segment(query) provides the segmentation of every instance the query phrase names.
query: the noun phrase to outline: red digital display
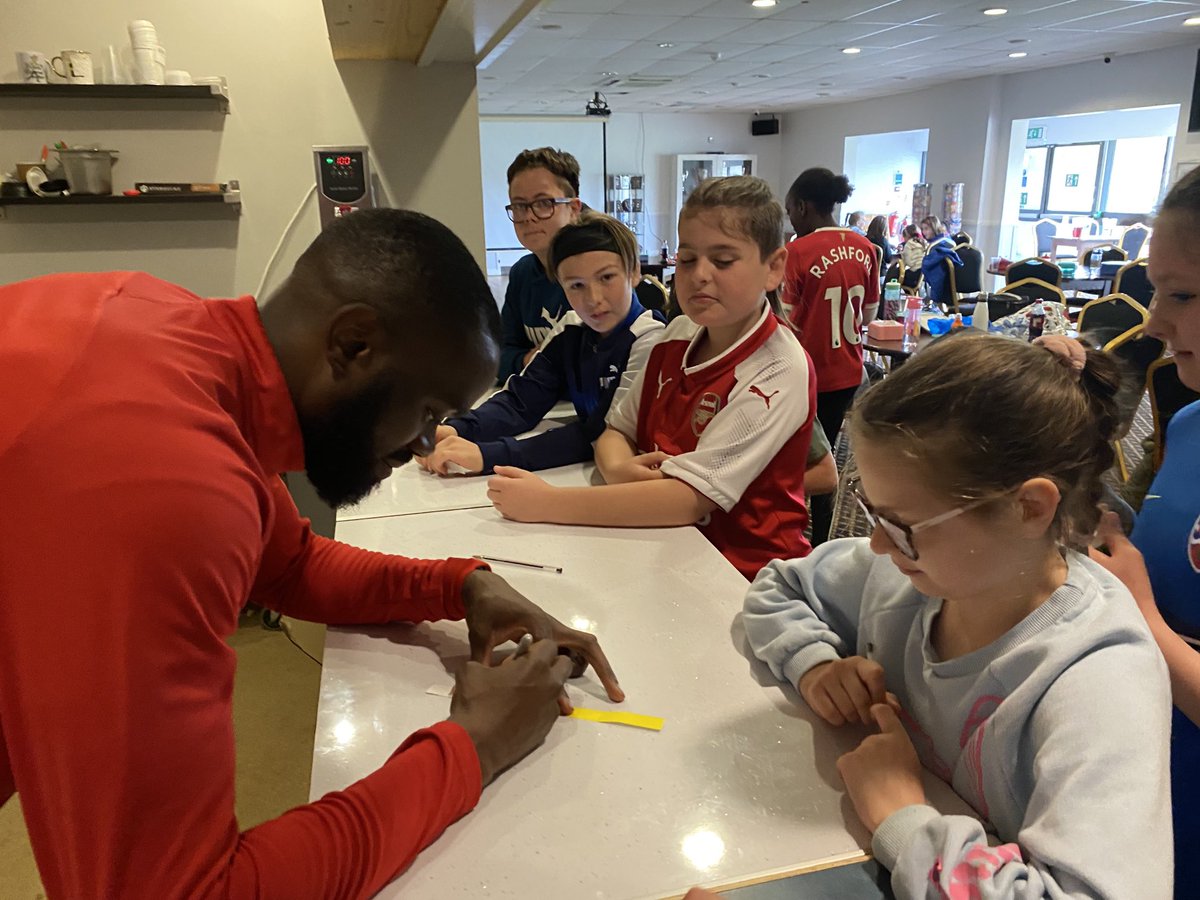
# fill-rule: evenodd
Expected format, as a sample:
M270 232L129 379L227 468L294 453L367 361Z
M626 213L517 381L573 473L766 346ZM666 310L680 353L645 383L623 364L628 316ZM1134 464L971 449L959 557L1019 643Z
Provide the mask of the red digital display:
M337 156L336 159L336 164L339 166L347 166L351 165L352 161L352 157L348 156Z

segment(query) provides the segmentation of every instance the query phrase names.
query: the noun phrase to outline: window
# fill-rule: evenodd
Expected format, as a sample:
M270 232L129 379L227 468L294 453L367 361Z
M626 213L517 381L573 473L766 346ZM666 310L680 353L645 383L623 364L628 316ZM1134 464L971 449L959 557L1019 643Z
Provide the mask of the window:
M1080 144L1056 146L1050 161L1047 193L1045 205L1047 211L1053 213L1091 215L1098 207L1096 201L1100 170L1101 153L1103 145L1099 143Z
M1125 138L1114 141L1107 181L1106 197L1103 207L1108 215L1128 215L1149 212L1159 200L1170 139L1164 137Z
M1030 147L1025 150L1020 187L1020 200L1019 204L1021 212L1031 211L1036 214L1042 209L1048 151L1047 147Z
M1171 137L1137 137L1108 141L1026 148L1023 162L1019 199L1020 217L1027 221L1046 216L1074 215L1116 217L1149 214L1160 200L1171 148Z

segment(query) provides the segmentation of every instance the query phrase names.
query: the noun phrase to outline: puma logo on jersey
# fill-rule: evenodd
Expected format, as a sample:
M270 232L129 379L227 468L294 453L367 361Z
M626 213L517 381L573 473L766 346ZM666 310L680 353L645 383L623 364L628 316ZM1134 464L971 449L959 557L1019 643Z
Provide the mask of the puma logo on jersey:
M669 378L663 379L661 371L658 374L658 388L656 396L656 399L661 398L661 394L665 386L671 382L674 378Z
M767 408L769 410L771 399L781 392L779 390L773 391L770 395L764 394L757 386L753 385L749 387L749 392L763 399Z

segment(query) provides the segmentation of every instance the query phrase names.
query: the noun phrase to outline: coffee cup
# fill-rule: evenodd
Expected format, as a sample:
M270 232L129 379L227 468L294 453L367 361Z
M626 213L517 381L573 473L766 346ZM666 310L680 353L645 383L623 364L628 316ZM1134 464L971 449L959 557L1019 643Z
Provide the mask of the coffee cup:
M51 60L51 67L56 75L65 82L73 84L94 84L93 66L90 52L81 50L64 50ZM62 66L61 72L59 66L60 62Z
M42 53L35 51L18 51L16 55L17 69L22 83L31 84L46 84L48 80L48 58Z

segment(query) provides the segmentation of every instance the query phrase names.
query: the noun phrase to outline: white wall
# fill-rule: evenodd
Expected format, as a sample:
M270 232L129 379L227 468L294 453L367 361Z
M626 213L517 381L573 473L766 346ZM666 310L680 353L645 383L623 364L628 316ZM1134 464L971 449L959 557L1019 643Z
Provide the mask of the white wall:
M930 129L927 179L934 187L935 206L944 182L965 182L964 228L972 232L985 255L993 255L998 242L1005 181L1009 169L1011 131L1013 120L1169 104L1189 107L1196 60L1195 47L1181 46L1158 51L1115 57L1111 64L1096 62L930 86L919 92L878 99L806 109L785 115L781 188L803 168L819 165L834 167L842 155L843 140L850 135L925 127ZM1175 142L1175 160L1200 160L1200 135L1187 135L1187 113L1181 114Z
M334 64L321 3L283 4L266 0L211 4L146 4L140 0L55 0L26 15L7 16L0 41L0 79L15 80L13 50L99 49L127 42L126 21L147 16L155 22L171 68L228 76L233 114L181 110L159 103L155 109L76 101L38 108L13 100L0 101L0 169L35 155L46 141L97 142L122 151L113 175L118 192L136 180L241 181L244 206L240 219L189 208L12 208L0 224L0 283L57 271L140 268L206 295L223 296L252 292L282 231L314 179L311 144L368 142L387 205L412 207L439 218L456 231L483 262L483 234L475 72L470 65L437 65L423 69L399 62L349 62ZM275 268L274 285L319 229L315 207L310 200Z
M854 193L841 211L843 220L847 212L861 210L871 215L897 213L900 220L911 215L913 184L920 182L922 158L928 148L929 131L925 129L911 131L851 136L846 138L842 170L854 185ZM900 185L895 185L895 176L898 171L901 178Z
M665 241L675 246L674 204L675 155L720 152L758 155L758 174L774 186L779 183L782 135L752 136L750 130L751 113L686 113L630 114L614 113L608 120L608 171L612 174L644 174L646 178L647 229L645 237L649 248L657 248ZM548 144L570 150L581 160L581 192L584 200L597 209L604 209L599 170L588 171L600 161L600 129L592 124L551 117L535 118L487 117L480 123L483 178L488 187L485 193L485 217L489 223L488 246L510 246L514 244L493 243L493 232L501 235L495 239L516 242L501 206L507 166L520 148ZM490 223L503 219L509 230L507 236L492 230ZM514 150L513 138L525 130L530 140ZM495 254L488 253L489 271L496 271ZM587 147L589 136L597 143ZM583 157L576 149L582 147Z
M1109 111L1100 113L1032 118L1028 120L1028 128L1041 127L1044 131L1040 139L1025 141L1028 147L1112 140L1139 137L1176 137L1180 107L1175 104L1137 109Z

